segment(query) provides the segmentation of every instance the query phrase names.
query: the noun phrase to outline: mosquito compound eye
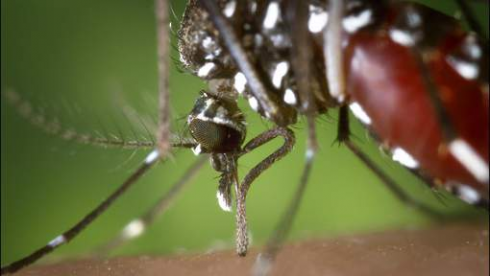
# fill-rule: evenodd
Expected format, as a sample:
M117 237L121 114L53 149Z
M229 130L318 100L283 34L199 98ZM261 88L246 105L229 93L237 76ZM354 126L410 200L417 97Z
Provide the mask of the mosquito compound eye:
M246 130L244 118L234 101L221 98L216 98L205 93L196 101L192 111L188 118L189 129L192 136L200 146L196 149L196 153L201 151L217 153L230 152L239 149L245 137Z
M191 134L196 141L200 144L202 148L214 152L226 152L230 151L239 147L241 143L241 134L237 131L230 127L224 125L220 125L213 122L198 120L200 119L195 119L190 123L189 127Z

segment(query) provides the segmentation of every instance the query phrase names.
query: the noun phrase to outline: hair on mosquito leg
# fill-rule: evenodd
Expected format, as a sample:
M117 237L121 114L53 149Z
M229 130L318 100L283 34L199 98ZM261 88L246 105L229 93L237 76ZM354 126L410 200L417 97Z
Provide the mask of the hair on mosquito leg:
M258 255L253 268L253 275L267 275L271 267L282 244L288 235L300 206L302 199L308 183L317 149L315 131L315 123L313 117L307 117L309 134L308 139L304 167L299 182L291 200L290 200L286 210L280 219L268 240L262 253Z
M105 133L102 138L98 135L94 136L87 133L80 133L69 127L62 126L57 118L48 120L45 116L36 113L30 103L22 98L18 93L11 89L9 89L2 92L2 94L9 104L14 107L19 114L36 127L42 130L47 134L56 136L67 141L73 141L79 143L105 147L117 147L129 149L142 148L149 148L153 147L154 143L148 141L130 140L126 140L116 136L111 137L109 133ZM136 135L134 139L138 139ZM102 129L107 129L103 127Z
M237 210L236 214L237 224L237 253L241 256L245 256L248 249L248 235L246 213L246 197L251 184L255 179L272 165L272 164L281 159L290 152L295 142L295 138L293 132L285 128L278 127L267 131L252 139L244 146L239 155L242 156L248 153L266 143L279 136L284 139L284 144L278 149L256 165L245 176L237 189Z

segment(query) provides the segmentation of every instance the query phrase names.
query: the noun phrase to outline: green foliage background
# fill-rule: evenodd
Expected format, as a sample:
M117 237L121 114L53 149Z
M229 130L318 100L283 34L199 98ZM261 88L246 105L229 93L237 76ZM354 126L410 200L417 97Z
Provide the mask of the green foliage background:
M104 1L88 0L73 1L59 0L1 0L1 89L13 88L48 117L58 119L62 124L80 132L93 133L118 133L119 127L128 139L134 138L132 128L138 133L138 139L149 136L140 123L129 123L122 114L121 103L137 110L137 119L156 118L157 78L153 1L109 0ZM8 263L43 245L76 222L118 186L144 158L148 150L107 149L73 143L46 134L24 119L2 97L1 108L1 263ZM318 128L321 150L290 238L299 239L334 236L348 233L410 227L425 227L432 222L415 210L410 209L395 199L373 175L346 149L332 145L336 130L336 113L331 111L331 116L318 119ZM215 197L218 175L207 165L191 185L175 202L172 208L140 238L119 250L118 254L171 254L190 251L205 251L214 248L234 248L234 214L221 211ZM75 241L55 252L54 256L71 256L87 252L115 235L122 226L147 208L175 182L195 158L189 151L178 150L170 160L151 171ZM305 128L303 122L294 127L299 139L293 153L270 169L254 183L248 198L248 217L254 245L263 243L277 221L292 195L303 165ZM431 191L387 157L382 155L355 121L354 131L364 149L411 194L448 213L461 213L482 217L487 215L448 197L445 206L435 200ZM174 132L185 135L185 116L190 110L199 91L206 85L194 76L176 70L175 62L172 66L170 83ZM281 144L275 141L240 161L241 175ZM241 101L249 125L248 140L271 125L260 119ZM452 0L431 1L431 5L452 15L456 9ZM186 2L174 0L172 5L177 18L173 18L173 29L178 29L178 19L183 11ZM475 6L481 19L488 20L488 5ZM174 51L171 58L178 60L178 54Z

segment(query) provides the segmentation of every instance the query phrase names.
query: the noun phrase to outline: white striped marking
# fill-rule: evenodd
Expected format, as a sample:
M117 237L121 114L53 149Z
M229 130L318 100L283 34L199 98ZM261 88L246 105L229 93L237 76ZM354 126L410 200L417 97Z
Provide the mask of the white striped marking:
M465 141L461 139L456 139L449 144L449 150L452 155L479 181L483 183L488 183L489 179L489 167L485 160L479 156L479 154Z
M127 239L135 238L143 233L145 229L145 225L144 222L138 219L132 221L123 229L122 234L122 236Z
M258 102L256 98L252 96L248 100L250 106L254 111L258 111L259 107L259 106Z
M202 46L206 49L210 48L215 46L215 43L213 39L209 36L207 36L207 37L203 39L202 44Z
M321 8L311 5L309 6L310 14L308 22L308 28L311 33L318 33L322 31L327 24L328 22L328 13L321 9Z
M154 162L159 156L159 153L157 149L156 149L149 153L150 154L146 157L145 162L146 164L150 164Z
M225 7L224 11L224 15L229 18L232 17L235 12L236 8L236 1L233 0L233 1L228 2Z
M280 8L278 3L277 2L273 2L271 3L270 3L267 9L265 18L263 22L263 27L266 29L270 29L274 28L277 23L279 19L280 13Z
M477 64L461 60L456 59L452 57L448 57L448 61L453 68L455 70L464 78L468 80L473 80L477 78L479 74L479 69L477 65Z
M418 161L413 158L410 154L403 149L401 148L395 148L392 153L392 159L407 167L411 169L414 169L419 167L419 165Z
M281 84L284 77L288 73L289 69L289 63L285 61L283 61L277 64L273 74L273 78L272 80L274 87L279 88L281 87Z
M458 186L458 195L460 199L470 204L475 204L479 202L480 200L480 196L478 192L474 189L466 185L462 185Z
M243 73L239 72L234 76L234 87L237 91L237 92L241 94L242 93L245 91L245 87L247 83L246 77L245 77Z
M345 30L349 33L353 33L360 29L361 28L366 26L371 23L372 17L372 11L369 9L363 11L359 14L350 16L344 19L342 23Z
M199 77L206 77L211 71L211 70L215 68L217 66L212 62L207 62L199 69L198 74Z
M198 144L196 147L192 148L192 150L195 156L198 156L202 151L201 144Z
M371 118L370 118L364 110L357 102L354 102L349 105L349 108L352 112L356 118L357 118L362 122L367 125L370 125L372 122Z
M410 33L397 29L390 29L389 34L390 38L395 42L403 46L410 47L414 45L415 45L415 38Z
M296 97L293 91L294 90L288 89L285 90L285 93L283 98L284 102L290 105L296 105L297 101Z
M232 209L230 203L229 205L225 198L225 195L218 190L217 192L217 196L218 202L219 205L222 210L227 212L231 212Z
M52 248L54 248L66 242L66 239L64 235L60 235L58 236L48 243L48 246Z

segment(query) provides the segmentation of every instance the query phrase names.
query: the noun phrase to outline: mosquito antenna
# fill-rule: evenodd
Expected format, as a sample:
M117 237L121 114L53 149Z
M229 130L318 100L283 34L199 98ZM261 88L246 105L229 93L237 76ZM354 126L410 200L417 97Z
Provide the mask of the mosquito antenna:
M96 219L122 195L147 171L159 160L159 154L157 150L153 150L146 158L144 162L123 184L101 203L71 228L55 238L46 245L36 250L32 253L25 257L8 265L1 268L1 274L14 273L28 265L32 264L42 257L48 254L60 246L71 241Z

